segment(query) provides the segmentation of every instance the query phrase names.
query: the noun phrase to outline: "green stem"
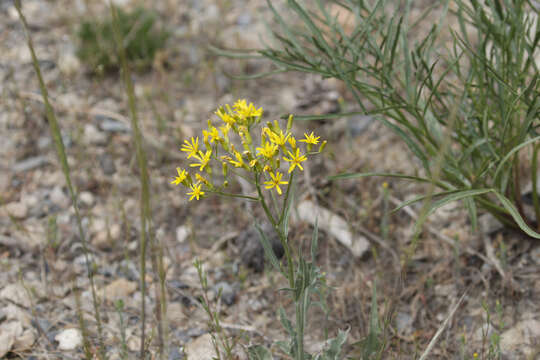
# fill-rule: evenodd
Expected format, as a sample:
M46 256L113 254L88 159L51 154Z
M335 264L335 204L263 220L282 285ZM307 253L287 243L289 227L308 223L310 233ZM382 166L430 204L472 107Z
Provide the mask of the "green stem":
M267 217L271 223L274 229L278 235L280 241L284 249L285 254L288 266L288 278L291 289L294 289L294 265L289 245L286 237L283 231L280 230L280 225L276 222L267 205L264 197L262 193L259 181L259 174L256 174L255 179L255 185L259 196L259 200L264 210ZM285 211L285 209L282 209L282 216Z
M537 230L540 231L540 203L538 197L537 185L538 179L537 175L538 161L538 152L540 148L540 144L534 145L532 160L532 164L531 168L532 172L532 197L533 203L536 219Z
M65 149L61 135L60 128L53 109L49 101L48 92L42 76L37 57L35 53L32 39L29 32L27 23L21 9L21 0L15 2L15 6L23 26L27 41L27 44L31 54L33 66L37 75L41 92L45 106L47 119L49 124L50 131L55 144L57 155L61 164L64 175L74 210L79 234L83 250L91 291L94 314L96 320L97 326L99 346L98 347L98 359L105 359L105 353L103 337L102 325L99 308L99 302L95 288L94 275L94 271L92 268L85 233L83 229L81 217L78 204L77 194L71 180L70 169L67 160Z
M294 178L294 171L293 171L290 176L287 186L287 188L285 196L283 203L282 210L279 221L279 225L281 226L284 220L285 215L287 207L290 191Z
M253 201L258 201L261 200L257 197L250 196L246 195L239 194L229 193L218 191L208 191L217 195L226 197L241 198Z
M255 174L255 184L259 197L257 200L260 202L267 217L271 223L273 227L277 229L277 224L270 210L267 205L264 197L261 190L259 180L259 174Z

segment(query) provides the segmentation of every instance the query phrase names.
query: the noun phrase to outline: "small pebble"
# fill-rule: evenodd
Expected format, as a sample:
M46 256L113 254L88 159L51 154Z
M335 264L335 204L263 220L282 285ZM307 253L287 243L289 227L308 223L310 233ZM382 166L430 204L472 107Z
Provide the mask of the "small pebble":
M179 243L183 243L187 238L189 236L190 232L187 226L183 225L176 228L176 239Z
M65 208L70 205L70 200L67 195L63 192L61 186L55 186L49 195L49 197L52 203L60 208Z
M49 163L48 157L44 156L35 156L37 157L33 157L25 159L17 163L12 166L12 169L14 173L18 173L28 171L36 168L41 167Z
M67 329L57 334L54 338L59 344L58 347L59 350L73 350L82 345L82 340L83 340L81 332L77 329Z
M226 282L223 281L218 283L214 286L214 291L217 295L221 290L221 298L224 303L229 306L233 305L236 297L236 294L234 289L231 285Z
M99 158L99 162L102 170L105 175L111 175L115 173L116 169L114 161L112 157L108 154L104 154Z
M11 202L5 206L7 213L17 219L23 219L27 217L28 213L28 208L25 203L21 202Z
M107 118L100 118L103 119L100 125L101 130L111 133L116 133L120 132L124 133L130 131L130 127L123 123L118 121Z
M82 205L84 205L87 207L91 207L94 205L95 201L94 197L92 193L87 191L86 191L79 193L79 199Z

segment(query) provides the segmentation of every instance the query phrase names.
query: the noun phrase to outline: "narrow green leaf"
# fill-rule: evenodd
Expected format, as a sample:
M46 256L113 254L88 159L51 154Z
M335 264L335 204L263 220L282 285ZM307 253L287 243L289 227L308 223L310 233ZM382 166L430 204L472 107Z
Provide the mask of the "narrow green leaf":
M376 176L381 177L388 177L397 178L415 181L420 182L431 183L432 181L428 179L415 176L401 174L391 173L383 173L369 172L367 173L346 173L340 174L333 176L328 177L329 180L340 180L351 179Z
M468 198L464 199L464 202L469 214L469 218L471 222L471 226L473 231L476 231L478 226L477 215L477 208L476 203L473 198Z
M392 214L400 210L405 207L420 201L427 199L427 198L444 196L452 194L453 194L460 191L458 190L450 190L452 191L447 191L441 192L434 194L425 194L416 196L409 200L403 202L389 212Z
M510 200L503 195L496 191L493 191L503 206L510 214L522 231L523 230L526 234L534 238L540 239L540 234L531 229L526 223Z
M340 360L340 355L342 348L346 341L349 331L350 330L343 331L339 330L337 336L329 341L329 345L327 349L325 349L323 355L322 359L327 360Z
M251 360L273 360L272 353L266 347L259 345L252 345L254 346L249 346L247 350L248 359Z
M212 45L207 45L207 47L210 51L216 55L230 58L241 59L261 59L264 57L259 54L253 54L251 53L260 51L260 49L252 49L232 50L224 49L216 47Z
M501 161L498 166L493 176L494 181L496 181L503 167L508 160L516 153L521 149L526 146L540 140L540 136L537 136L521 143L510 150L506 155Z
M287 315L283 307L280 307L278 311L280 321L282 325L285 329L291 338L295 337L296 333L291 322L287 317Z
M263 247L265 254L267 258L276 270L282 272L282 270L279 262L277 257L274 252L271 244L261 228L258 224L254 224L259 234L259 238Z
M473 197L481 195L488 193L493 192L493 189L475 189L473 190L465 190L456 192L446 196L442 199L437 201L432 204L427 214L427 215L432 214L436 210L441 207L449 203L467 198Z
M315 263L317 254L318 252L318 218L316 218L312 235L311 248L311 260L314 264Z

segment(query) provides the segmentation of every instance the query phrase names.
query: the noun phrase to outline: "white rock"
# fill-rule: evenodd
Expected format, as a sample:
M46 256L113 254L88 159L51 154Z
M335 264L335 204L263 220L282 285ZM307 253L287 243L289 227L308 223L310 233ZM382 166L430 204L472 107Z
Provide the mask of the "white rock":
M16 339L23 333L23 329L21 323L16 321L14 322L3 323L0 327L0 358L2 358L11 350Z
M92 207L94 205L95 201L94 196L91 192L85 191L84 191L79 194L79 199L81 203L82 204L88 207Z
M101 218L97 218L97 217L92 219L91 225L90 229L92 233L98 233L106 230L107 224L105 220Z
M110 227L110 236L111 240L116 240L120 239L121 233L121 225L116 223Z
M36 339L36 335L33 329L26 329L21 335L16 338L13 344L13 349L16 351L25 351L31 349L31 348L34 343Z
M11 349L12 348L15 337L13 333L0 329L0 358L3 358Z
M133 352L139 351L140 349L141 344L140 337L138 336L130 336L127 340L126 344L129 350Z
M31 303L28 292L26 290L22 285L18 284L7 284L0 292L0 299L4 299L21 305L27 308L31 307Z
M6 317L7 321L16 321L21 323L23 327L31 327L31 317L29 312L23 310L23 308L13 304L6 304L8 305L2 308L3 312Z
M82 345L83 338L80 330L71 328L64 330L55 336L55 341L59 342L58 349L61 350L73 350Z
M333 213L326 209L321 207L310 201L303 201L298 206L298 216L300 220L305 221L313 225L317 222L319 230L323 230L336 238L339 242L350 250L355 257L360 257L369 249L369 243L365 237L361 236L354 237L350 231L347 223L343 218L338 215Z
M540 338L540 321L532 319L521 321L501 335L501 340L500 344L502 352L521 350L527 358L534 352L534 342Z
M183 307L181 303L177 302L172 302L167 305L167 319L170 323L172 325L176 326L180 326L185 325L186 317L186 316L183 312Z
M187 238L190 234L190 231L188 227L184 225L183 225L176 228L176 239L179 243L183 243Z
M30 208L34 207L38 205L40 200L39 199L37 196L31 194L27 194L29 195L22 196L21 201L22 202L29 208Z
M127 280L123 278L119 278L103 288L101 294L103 298L111 302L121 299L125 299L131 295L137 288L137 283Z
M60 70L64 75L69 76L73 75L79 72L81 67L80 61L72 51L66 51L62 53L58 61L58 66Z
M68 196L64 193L61 187L62 186L55 186L51 192L50 194L50 198L51 202L61 208L65 208L69 206L70 202L70 200Z
M21 202L12 202L10 203L9 203L5 206L7 213L17 219L23 219L27 217L28 213L28 208L25 203Z
M96 126L87 123L84 127L84 136L88 143L96 145L102 145L106 144L107 140L107 135L103 132L99 131Z
M186 345L185 350L188 359L207 360L211 360L216 356L215 351L213 346L212 341L211 335L207 333L197 338L191 342Z

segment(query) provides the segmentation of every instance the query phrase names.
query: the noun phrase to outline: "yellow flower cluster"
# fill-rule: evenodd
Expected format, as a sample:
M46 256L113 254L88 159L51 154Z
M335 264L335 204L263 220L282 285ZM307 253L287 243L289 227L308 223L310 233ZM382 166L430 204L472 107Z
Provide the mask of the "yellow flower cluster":
M190 189L190 202L194 198L198 200L208 192L222 193L228 183L227 179L230 165L233 172L241 170L252 174L252 178L257 184L260 177L267 180L262 182L266 189L275 189L280 196L282 192L280 185L287 185L290 181L282 179L284 174L280 172L283 159L288 165L288 176L297 168L303 170L302 163L307 160L307 156L321 152L327 141L322 142L317 151L312 151L314 145L318 145L320 137L316 137L313 133L304 135L304 139L298 141L306 144L302 150L290 131L292 126L292 115L290 116L285 129L280 128L279 121L269 122L263 127L255 144L252 136L255 132L254 127L260 123L264 111L241 98L231 106L227 105L218 109L215 113L223 123L216 128L209 119L207 129L202 131L202 144L198 137L193 137L189 140L185 140L180 150L186 153L188 159L194 161L189 166L198 170L194 177L185 169L177 168L177 174L171 183L175 185L182 185ZM211 160L221 164L225 180L222 185L216 186L212 181L212 173Z

